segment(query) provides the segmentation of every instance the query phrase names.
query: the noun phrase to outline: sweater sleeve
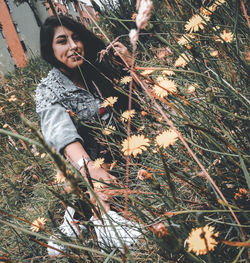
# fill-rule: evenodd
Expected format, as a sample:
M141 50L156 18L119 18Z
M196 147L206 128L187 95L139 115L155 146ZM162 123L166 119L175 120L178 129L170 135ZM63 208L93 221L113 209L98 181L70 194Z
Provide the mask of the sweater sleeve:
M62 96L58 96L63 88L64 87L59 86L58 82L52 79L51 78L50 73L47 78L43 79L38 86L36 90L35 100L36 104L36 112L40 115L41 129L42 133L46 141L51 147L54 146L58 152L63 153L63 149L69 144L76 141L83 143L83 139L78 133L74 123L72 119L69 114L59 101Z
M41 123L41 127L42 133L46 141L50 146L54 146L58 152L62 153L64 148L69 144L76 141L79 141L83 143L83 139L78 133L76 128L68 112L66 112L65 108L58 103L50 105L43 109L36 112L40 115Z

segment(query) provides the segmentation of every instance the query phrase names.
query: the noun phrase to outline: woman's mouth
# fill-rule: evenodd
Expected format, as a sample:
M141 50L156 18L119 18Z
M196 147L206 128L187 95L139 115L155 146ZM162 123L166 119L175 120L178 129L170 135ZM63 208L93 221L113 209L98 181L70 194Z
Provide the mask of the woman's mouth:
M80 60L82 57L78 54L74 54L69 57L75 60Z

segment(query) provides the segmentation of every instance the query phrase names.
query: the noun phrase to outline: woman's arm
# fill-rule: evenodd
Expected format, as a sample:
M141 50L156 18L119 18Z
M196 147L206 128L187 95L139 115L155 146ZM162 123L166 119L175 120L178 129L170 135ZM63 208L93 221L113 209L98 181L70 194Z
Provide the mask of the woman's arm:
M80 142L76 141L76 142L71 143L65 147L63 152L64 152L65 157L70 161L73 166L77 167L78 161L83 158L85 158L89 159L89 156L85 150ZM107 187L105 183L110 184L114 183L118 180L116 178L108 173L102 168L96 168L93 161L89 161L87 164L87 168L90 176L93 180L94 186L96 181L104 181L103 188ZM110 205L107 202L109 198L107 195L102 192L97 191L96 194L98 197L103 206L107 213L110 209ZM80 170L81 173L88 182L88 180L86 174L85 167L84 165ZM93 203L97 203L94 197L90 194L90 198Z
M68 112L59 104L52 105L47 105L47 107L37 111L41 118L41 128L45 139L50 146L54 146L60 153L64 154L71 163L75 166L80 159L89 157L82 145L83 140L79 135ZM102 180L109 184L113 182L116 179L101 168L95 168L92 161L87 164L90 176L95 180ZM102 203L106 211L109 211L109 205L104 201L108 201L108 196L100 192L98 195L99 199L103 200ZM86 175L84 167L80 171L83 176L87 176ZM91 194L90 196L92 202L95 203L96 201Z

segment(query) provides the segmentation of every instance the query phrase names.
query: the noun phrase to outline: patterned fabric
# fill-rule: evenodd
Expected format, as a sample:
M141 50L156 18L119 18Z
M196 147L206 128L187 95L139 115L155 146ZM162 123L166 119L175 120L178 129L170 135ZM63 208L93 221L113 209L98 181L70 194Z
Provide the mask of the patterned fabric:
M82 127L82 122L93 125L100 115L99 116L102 101L97 97L85 90L78 87L66 76L59 70L54 67L48 74L46 78L42 79L36 90L36 110L41 119L41 129L45 139L50 146L53 146L60 152L69 144L75 141L80 141L84 145L88 147L92 147L94 149L85 149L86 151L93 152L91 158L95 158L98 150L98 146L93 144L93 139L89 134L91 129L85 128ZM106 112L102 112L102 118L107 119L109 114ZM70 115L70 112L76 115L77 117L73 119Z

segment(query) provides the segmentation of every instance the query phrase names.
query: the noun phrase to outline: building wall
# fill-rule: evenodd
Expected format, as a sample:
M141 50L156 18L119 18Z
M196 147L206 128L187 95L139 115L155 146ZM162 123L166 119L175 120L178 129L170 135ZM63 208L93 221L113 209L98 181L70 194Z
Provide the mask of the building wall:
M11 7L4 0L0 0L0 16L1 30L2 32L0 45L1 43L0 50L1 55L0 62L1 62L0 66L0 70L4 73L14 68L14 64L18 67L23 67L26 65L27 59L25 54L14 24L12 20L11 13ZM9 54L6 53L8 52Z
M14 4L14 0L9 0L9 5L12 12L11 13L13 23L16 24L16 29L21 42L23 43L26 56L29 58L35 55L38 55L40 47L39 46L39 34L40 30L39 25L38 25L33 13L27 3L25 3L18 5Z
M15 63L8 48L5 37L3 37L3 33L0 33L0 74L1 72L6 73L6 72L11 70L15 67Z

